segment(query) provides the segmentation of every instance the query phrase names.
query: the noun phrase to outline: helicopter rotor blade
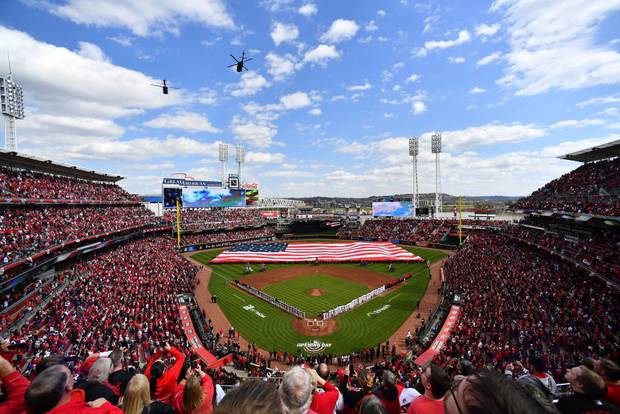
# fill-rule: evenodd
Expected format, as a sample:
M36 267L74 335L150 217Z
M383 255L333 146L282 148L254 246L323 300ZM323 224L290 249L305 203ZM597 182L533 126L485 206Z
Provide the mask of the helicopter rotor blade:
M244 66L243 65L243 69L247 71L250 71Z
M229 55L238 63L239 63L239 59L238 61L237 58L231 54Z
M237 66L237 63L233 64L232 64L228 66L229 68L232 67Z
M248 62L254 59L252 58L247 58L246 57L245 62Z
M152 86L163 88L165 86L163 85L149 84Z

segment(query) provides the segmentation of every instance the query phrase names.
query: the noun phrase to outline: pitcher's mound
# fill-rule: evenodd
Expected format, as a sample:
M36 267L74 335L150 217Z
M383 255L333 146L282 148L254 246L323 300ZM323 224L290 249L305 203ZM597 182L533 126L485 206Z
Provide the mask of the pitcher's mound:
M319 297L324 295L324 293L321 289L311 288L313 289L309 289L305 292L310 296L315 297Z
M305 336L309 336L313 337L329 335L337 331L338 329L338 323L336 319L330 319L325 321L319 320L320 321L309 319L302 319L294 318L292 321L292 329L297 332Z

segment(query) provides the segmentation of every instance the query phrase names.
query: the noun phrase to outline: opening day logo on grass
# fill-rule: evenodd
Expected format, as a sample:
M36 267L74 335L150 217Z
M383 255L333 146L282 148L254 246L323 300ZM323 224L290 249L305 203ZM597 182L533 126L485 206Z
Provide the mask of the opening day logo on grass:
M313 353L317 353L321 352L326 348L330 347L333 345L331 343L327 343L321 342L315 340L310 342L297 343L297 347L299 348L303 348L305 352Z
M247 311L251 312L262 318L266 318L266 316L262 313L256 310L255 309L254 305L245 305L247 306L243 306L243 309Z
M369 317L374 317L384 311L390 308L392 306L388 304L386 304L380 308L373 311L367 313L366 315Z

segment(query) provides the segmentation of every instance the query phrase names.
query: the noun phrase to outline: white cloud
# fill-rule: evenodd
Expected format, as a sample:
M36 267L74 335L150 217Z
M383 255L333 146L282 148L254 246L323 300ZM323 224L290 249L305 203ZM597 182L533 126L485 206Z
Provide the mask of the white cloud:
M278 82L286 79L292 75L295 72L297 63L296 58L292 55L288 54L281 56L271 52L264 56L268 67L268 73L272 76L274 81Z
M381 17L383 17L387 14L386 13L383 9L379 9L377 12L377 15Z
M392 113L386 112L382 115L384 115L384 118L391 118L395 115Z
M550 126L551 129L580 128L591 126L598 126L605 125L605 121L595 118L592 119L588 118L589 119L575 120L568 120L560 121L555 123Z
M337 43L349 40L354 37L359 29L359 27L355 21L343 19L336 19L331 25L327 32L322 35L320 39L322 42L331 43Z
M297 109L305 107L311 105L311 100L305 92L294 92L296 93L289 94L281 97L280 100L282 106L284 110L293 109Z
M492 10L504 12L511 50L504 55L508 65L504 75L498 82L503 85L517 89L517 95L533 95L556 89L565 90L620 83L620 54L605 44L597 42L597 28L607 15L620 9L620 1L596 0L585 2L578 0L549 0L542 2L532 2L528 0L500 0L494 3Z
M110 60L105 54L100 47L94 44L87 42L81 41L78 43L80 48L76 51L79 55L85 58L101 62L110 62Z
M496 61L502 57L502 56L501 52L495 52L482 58L477 61L477 65L480 66L486 65L495 61Z
M374 20L372 20L366 24L365 29L365 30L370 32L378 30L378 26L376 24Z
M459 32L458 36L455 40L439 41L429 41L425 42L424 50L426 51L436 49L444 49L460 45L471 41L471 34L467 30L463 30Z
M469 91L472 94L480 94L485 92L486 90L477 86L473 88Z
M415 74L411 74L405 81L405 83L413 83L420 79L420 75L413 73Z
M584 101L577 103L576 106L580 108L593 105L599 105L603 104L616 103L620 102L620 96L613 95L609 95L607 96L597 97Z
M328 60L340 58L340 54L334 45L329 45L321 44L313 49L306 52L303 59L303 63L313 63L321 65L325 65Z
M260 3L261 6L266 8L267 9L272 12L276 12L284 10L290 7L290 6L293 2L293 0L262 0Z
M178 34L180 25L185 22L190 22L203 24L209 27L218 28L233 29L235 24L224 3L220 0L194 0L178 1L156 0L147 1L119 0L112 2L100 0L69 0L62 4L56 4L49 2L40 3L47 7L51 13L70 20L77 24L91 25L99 27L114 27L125 28L132 31L135 35L144 36L165 32Z
M250 96L254 95L264 88L270 85L263 76L256 72L251 70L246 72L241 76L241 80L234 88L231 92L231 95L237 97Z
M314 116L318 116L322 114L322 110L319 108L314 108L310 110L309 113L310 114Z
M317 13L318 11L317 6L313 3L309 3L302 6L298 9L298 13L308 17Z
M348 86L346 89L350 91L362 91L367 90L372 88L372 86L370 83L366 82L364 84Z
M245 157L245 161L248 163L259 164L279 164L283 162L286 156L282 153L277 153L255 152L248 152Z
M424 102L420 101L414 101L412 105L412 110L415 115L420 114L426 112L427 108Z
M619 117L620 115L620 108L614 107L610 107L596 113L596 115L607 117Z
M485 24L481 24L475 27L475 32L476 36L480 36L489 37L495 35L500 28L500 24L496 23L495 24L489 25Z
M128 47L132 46L133 39L131 37L122 35L118 35L116 36L111 36L107 38L111 40L118 44L123 46Z
M502 143L515 143L541 137L545 135L544 130L531 124L524 125L522 124L504 125L498 124L487 124L476 127L469 127L462 130L450 131L442 133L442 139L443 143L449 151L455 151L478 146L487 146Z
M218 102L218 95L216 91L211 89L207 87L201 87L197 93L191 95L190 98L192 102L196 102L200 103L204 105L212 105Z
M217 133L221 132L221 130L213 126L206 115L193 112L183 111L177 111L174 115L170 114L163 114L154 119L143 123L146 127L154 128L173 129L186 131L194 133L196 132Z
M463 57L448 57L448 59L451 63L455 63L459 64L464 63L466 59Z
M296 25L292 24L288 24L279 22L275 22L272 27L270 35L274 42L276 46L277 46L284 42L292 42L299 37L299 31Z
M244 120L237 116L235 116L230 126L235 137L253 147L259 148L261 149L266 148L274 144L273 138L277 135L277 128L272 124L265 122L259 122Z

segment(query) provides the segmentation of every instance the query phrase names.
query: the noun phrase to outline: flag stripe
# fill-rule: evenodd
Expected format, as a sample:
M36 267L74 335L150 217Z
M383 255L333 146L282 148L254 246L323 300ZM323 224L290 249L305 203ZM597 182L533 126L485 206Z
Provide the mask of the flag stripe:
M347 242L345 243L288 243L273 243L265 248L253 243L236 245L231 249L223 252L210 262L217 263L262 262L309 262L317 260L321 262L377 261L423 261L425 260L389 242Z

